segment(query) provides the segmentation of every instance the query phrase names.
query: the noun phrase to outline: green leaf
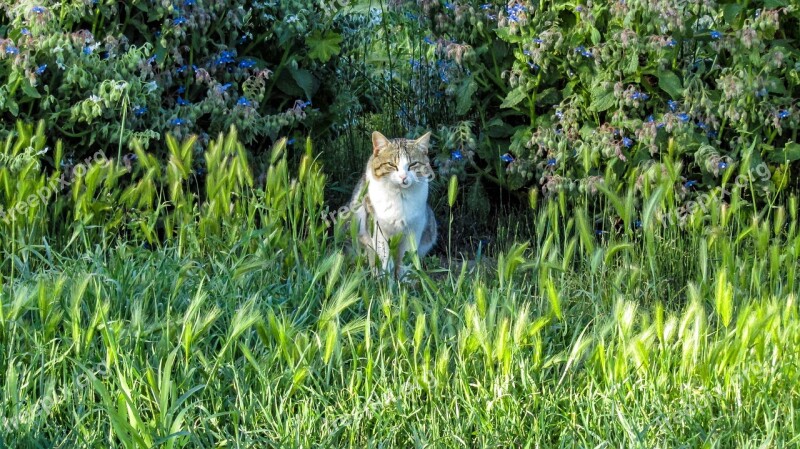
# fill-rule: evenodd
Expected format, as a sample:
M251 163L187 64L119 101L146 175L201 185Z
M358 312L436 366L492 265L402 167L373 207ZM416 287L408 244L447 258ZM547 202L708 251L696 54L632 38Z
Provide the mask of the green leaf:
M731 25L738 16L743 9L743 5L739 4L728 4L723 6L723 18L725 23Z
M800 144L793 142L787 142L783 150L771 152L768 156L769 160L775 163L783 163L792 162L800 160Z
M561 94L556 88L550 87L538 93L536 97L536 102L537 106L544 105L554 105L559 103L562 99Z
M310 58L318 60L324 63L329 61L331 57L339 54L341 49L339 44L342 42L342 37L340 34L330 31L326 31L324 34L317 30L306 38L306 44L310 49L308 55Z
M41 98L41 93L40 95L37 89L28 82L24 82L22 88L23 92L27 97L32 98L37 98L35 99Z
M636 73L639 68L639 56L637 52L632 52L627 56L627 60L623 69L623 73L628 74L632 74Z
M501 40L510 43L518 43L523 41L523 38L520 33L510 33L511 27L499 27L494 31Z
M613 106L615 102L613 91L608 89L605 89L598 85L593 88L591 92L591 102L590 109L597 112L601 112L607 110Z
M767 90L771 93L782 95L789 95L789 93L785 87L783 82L780 78L774 77L770 77L767 79L766 86Z
M307 98L311 98L314 92L314 86L313 77L310 71L303 69L299 69L291 68L290 71L292 77L300 88L303 91Z
M473 104L474 95L478 87L477 83L474 81L473 76L470 76L461 83L457 91L456 114L458 115L462 115L469 111Z
M510 125L506 123L499 117L496 117L487 124L486 128L486 132L489 137L494 138L502 138L507 137L513 134L514 128Z
M504 100L500 106L502 108L510 108L515 106L523 100L527 98L525 90L522 86L519 86L509 92Z
M663 71L658 74L659 83L659 87L669 94L673 99L679 99L682 95L684 90L681 84L681 82L677 75L670 71Z
M599 45L602 39L601 33L600 33L598 29L592 26L590 28L590 37L593 44L594 45Z
M10 97L7 101L7 102L6 106L9 112L15 117L17 117L19 113L19 108L18 104L12 99Z

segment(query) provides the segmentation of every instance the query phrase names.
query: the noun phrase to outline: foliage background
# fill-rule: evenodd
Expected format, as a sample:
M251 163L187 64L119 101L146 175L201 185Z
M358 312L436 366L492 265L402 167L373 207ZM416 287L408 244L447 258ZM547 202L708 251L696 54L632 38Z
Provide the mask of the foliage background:
M795 447L800 433L798 276L800 245L797 187L797 6L779 1L724 2L640 1L593 3L353 2L74 0L59 3L19 0L0 5L0 447L565 447ZM411 255L412 282L398 283L370 275L365 258L342 251L354 234L344 220L324 220L347 198L370 150L368 135L375 128L397 136L435 130L437 181L431 198L440 221L440 247L425 261Z

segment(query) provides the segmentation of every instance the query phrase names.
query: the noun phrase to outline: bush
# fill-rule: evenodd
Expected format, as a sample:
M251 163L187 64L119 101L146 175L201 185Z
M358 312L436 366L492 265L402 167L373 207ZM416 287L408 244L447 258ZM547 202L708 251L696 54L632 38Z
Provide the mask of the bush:
M669 161L685 164L682 182L716 186L725 172L751 173L765 161L774 166L800 159L800 148L795 142L798 117L795 100L800 94L797 22L800 10L773 2L752 5L672 2L640 2L590 3L574 6L560 2L541 9L519 5L498 12L498 37L514 46L515 61L508 78L510 89L502 105L523 114L530 122L517 128L511 142L507 168L509 187L518 188L537 181L545 193L590 186L608 175L642 183L645 170L661 171ZM772 193L782 187L767 179L761 187Z
M76 159L101 149L115 155L136 137L146 149L152 140L162 141L167 131L181 138L196 133L201 144L234 124L240 131L240 138L247 143L258 142L260 151L281 135L310 126L322 105L310 103L330 87L320 82L333 73L341 39L327 10L299 1L272 1L136 0L129 2L106 0L59 3L51 7L18 0L0 4L0 77L5 80L0 87L0 138L11 132L15 117L31 123L44 118L53 136L64 139L67 148Z
M396 73L379 104L405 129L437 128L440 152L437 158L441 175L455 174L483 179L519 193L532 189L533 197L560 193L585 203L603 186L616 191L629 184L645 192L655 185L659 177L671 177L682 202L736 180L745 180L750 195L771 199L789 186L800 152L797 139L800 55L797 30L800 9L778 1L754 2L745 5L710 2L615 2L611 3L519 2L508 5L474 2L433 2L423 0L398 2L385 23L386 42L378 41L371 53L383 51L396 59ZM469 189L473 211L486 196L479 183L474 181ZM396 91L409 92L398 102L390 102Z

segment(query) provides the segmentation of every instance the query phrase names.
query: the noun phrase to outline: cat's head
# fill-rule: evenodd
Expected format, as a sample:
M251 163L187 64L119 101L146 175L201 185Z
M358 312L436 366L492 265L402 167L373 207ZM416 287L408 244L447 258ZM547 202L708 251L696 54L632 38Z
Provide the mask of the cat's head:
M395 139L388 139L376 130L372 135L373 149L373 156L370 163L370 168L375 179L390 183L401 188L408 188L420 182L428 182L434 178L434 173L428 157L428 149L431 133L429 132L416 140L399 138Z

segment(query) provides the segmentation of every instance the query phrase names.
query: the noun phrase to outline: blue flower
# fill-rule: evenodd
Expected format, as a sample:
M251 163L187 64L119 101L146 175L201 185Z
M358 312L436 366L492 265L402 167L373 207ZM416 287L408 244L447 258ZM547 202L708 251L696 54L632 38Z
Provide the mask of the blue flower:
M187 67L188 66L184 65L180 67L176 70L177 72L178 73L184 73L186 71Z
M449 83L449 78L446 73L442 72L440 75L440 78L442 82L446 84Z
M222 85L219 85L216 87L219 92L224 92L228 90L232 85L232 83L226 83Z
M684 183L684 187L689 188L693 187L697 185L697 181L693 180L689 180Z
M674 47L677 45L677 41L673 38L670 38L670 39L666 44L667 47Z
M514 157L508 153L501 155L500 157L502 161L509 163L514 161Z
M487 10L491 8L492 8L492 4L486 3L487 4L483 4L479 7L483 10Z
M654 116L652 114L647 117L647 121L648 123L652 123L656 120L654 120Z
M557 164L557 160L554 158L549 158L547 162L547 166L551 166L551 167L556 165Z
M668 100L667 105L669 109L671 112L675 112L679 106L678 102L673 100Z
M247 107L251 106L252 104L248 99L244 97L240 97L237 103L238 106Z
M194 6L196 2L195 0L184 0L184 6Z
M85 45L83 49L83 53L86 55L91 55L93 51L92 47L88 45Z
M623 137L622 142L623 146L627 147L625 148L630 148L633 144L633 140L627 137Z
M178 97L176 103L180 106L186 106L191 104L191 102L181 97Z
M47 65L48 64L44 64L39 66L38 66L36 70L35 71L36 75L41 75L46 71Z
M153 64L156 60L156 55L154 55L147 59L147 64L149 65Z
M43 14L47 11L46 10L44 7L40 6L34 6L31 10L33 13L38 14Z
M543 42L543 40L542 39L537 37L538 38L534 38L533 41L536 44L542 44Z
M147 107L140 106L136 106L133 108L133 112L135 116L139 117L143 115L148 111Z
M634 100L640 100L645 101L649 99L649 95L645 93L636 91L638 92L632 92L631 98Z
M787 118L791 115L789 111L787 110L782 110L778 112L778 117L779 119L783 119Z
M405 17L411 20L417 20L418 18L417 16L409 12L406 12L405 15Z
M295 138L290 138L292 139L287 140L287 145L293 145L295 142Z
M713 130L709 130L711 131L708 131L706 135L707 135L708 138L713 139L717 137L717 132Z
M21 30L21 34L25 36L31 36L31 34L30 30L26 28L22 28Z
M728 165L726 162L722 161L721 161L718 163L718 168L721 170L727 169Z
M412 58L409 62L413 69L418 69L421 67L421 63L418 61Z
M719 31L713 30L710 33L710 37L713 39L718 39L721 37L721 33Z
M177 93L180 94L186 93L185 92L185 86L179 86L177 89Z
M528 62L529 67L534 71L539 70L540 66L537 64L530 62Z
M634 227L637 228L637 229L642 227L642 222L639 220L635 220L634 223Z
M184 24L188 21L182 16L176 17L178 18L173 19L173 25L175 26L179 26Z
M559 120L562 120L563 118L563 111L559 110L556 110L555 115Z
M520 20L519 14L527 10L523 5L517 3L513 6L509 7L506 7L506 11L508 16L509 21L514 22L519 22Z
M444 7L451 10L455 9L455 7L453 3L446 2L444 6L446 6Z
M249 59L243 59L243 60L239 62L238 66L241 68L245 68L245 69L254 67L256 64L255 60Z
M425 36L423 39L424 42L430 45L434 45L434 43L432 39L428 36Z
M689 114L685 113L681 113L676 116L683 122L688 122L690 118Z
M458 161L463 159L463 156L460 150L455 150L451 152L451 159L455 161Z
M216 65L221 65L231 63L235 62L234 61L235 53L231 51L223 51L220 56L221 57L216 60Z
M302 102L301 100L298 104L301 109L304 109L312 104L312 102L310 101Z
M175 118L170 121L170 125L176 127L182 126L182 125L186 124L186 121L180 118Z
M12 45L7 45L5 50L7 55L15 55L19 54L19 49L16 47Z

